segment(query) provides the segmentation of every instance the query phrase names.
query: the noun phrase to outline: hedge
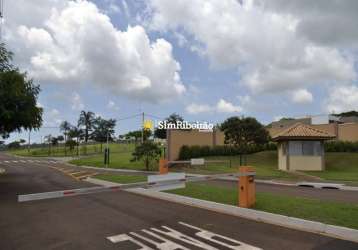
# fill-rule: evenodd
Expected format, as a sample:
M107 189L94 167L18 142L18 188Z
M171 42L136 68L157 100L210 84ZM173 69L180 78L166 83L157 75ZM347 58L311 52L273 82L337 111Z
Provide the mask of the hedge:
M340 141L328 141L330 142L325 142L324 147L326 152L358 152L358 142Z
M208 146L191 146L183 145L180 150L179 155L179 159L182 160L187 160L193 158L203 157L208 156L221 156L238 155L242 154L242 150L239 148L232 146L227 145L213 146L212 147ZM257 145L250 145L245 153L249 154L254 153L261 151L268 150L276 150L277 148L275 143L267 143L269 144Z

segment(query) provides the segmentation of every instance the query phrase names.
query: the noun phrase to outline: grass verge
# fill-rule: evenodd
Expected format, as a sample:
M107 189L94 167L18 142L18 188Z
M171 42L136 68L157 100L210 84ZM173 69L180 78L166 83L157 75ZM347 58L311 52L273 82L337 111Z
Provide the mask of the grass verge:
M98 175L94 177L94 178L107 181L123 184L140 182L144 182L148 179L147 178L146 176L136 175L115 175L101 174L103 175Z
M313 171L305 172L311 175L317 176L327 180L342 181L348 181L358 183L358 153L326 153L325 155L326 171L315 172Z
M280 195L274 195L270 193L258 192L256 197L257 201L254 209L273 213L310 220L321 222L328 224L341 226L358 229L358 205L354 204L335 202L321 201L317 199L312 199ZM232 205L238 205L238 193L235 188L221 187L200 183L188 183L186 188L167 191L166 192L205 200Z

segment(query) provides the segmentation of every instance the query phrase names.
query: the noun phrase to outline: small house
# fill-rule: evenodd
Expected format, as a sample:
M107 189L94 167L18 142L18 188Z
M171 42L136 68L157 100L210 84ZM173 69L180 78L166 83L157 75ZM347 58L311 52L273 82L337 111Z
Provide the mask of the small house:
M329 133L312 127L308 125L300 123L297 123L282 131L271 138L277 142L278 156L278 166L280 170L291 171L299 170L314 171L321 171L325 169L324 152L324 140L330 140L335 138L335 135Z

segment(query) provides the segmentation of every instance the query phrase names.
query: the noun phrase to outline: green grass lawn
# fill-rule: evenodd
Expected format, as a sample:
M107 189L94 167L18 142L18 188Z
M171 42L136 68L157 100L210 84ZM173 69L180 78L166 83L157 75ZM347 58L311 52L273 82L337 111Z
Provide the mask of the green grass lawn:
M68 147L66 147L66 155L65 152L65 147L62 145L58 146L52 146L50 151L48 147L34 148L30 149L30 152L26 147L25 149L11 150L8 152L15 155L24 156L46 157L51 156L57 157L68 156L77 156L77 146L72 150ZM102 154L105 147L105 144L102 145L102 153L101 150L101 144L90 144L88 145L83 145L79 146L79 155L82 156L86 154L90 155L97 154ZM134 149L134 144L123 144L111 143L110 145L109 143L110 151L113 153L132 152Z
M294 180L298 177L289 173L278 170L277 165L277 151L264 151L246 156L247 161L247 165L253 166L256 172L258 177L262 179L289 179ZM195 167L173 167L172 169L175 171L184 171L192 173L203 174L226 173L233 172L237 172L240 162L239 156L214 156L210 157L205 157L206 160L220 160L227 161L231 160L231 168L229 163L210 163L205 166Z
M94 177L95 178L102 180L119 183L122 184L132 183L141 182L145 182L147 181L147 177L146 176L136 175L116 175L102 174Z
M254 209L299 218L321 222L329 224L353 228L358 229L358 205L354 204L335 202L321 201L316 199L312 199L279 195L274 195L270 193L258 192L256 198L257 201ZM227 204L236 206L238 203L238 194L237 189L225 187L221 187L200 183L188 183L186 188L167 191L166 192L190 197Z
M358 183L358 153L326 153L325 157L326 165L326 171L316 172L313 171L305 172L328 180L345 181L350 181Z
M327 180L349 182L358 184L358 153L326 153L325 157L326 163L326 170L321 172L309 171L305 173L323 178ZM247 165L254 166L258 178L263 179L303 180L299 176L279 170L277 168L277 151L264 151L247 156ZM239 156L214 156L205 158L208 160L223 160L227 163L210 163L204 166L174 166L170 168L172 172L183 171L191 173L206 174L225 173L238 171L239 161ZM138 170L145 170L144 165L141 161L131 162L132 156L135 144L114 144L110 144L111 154L109 168L118 168ZM87 145L87 153L91 155L82 158L70 162L77 165L83 165L99 167L104 167L104 157L100 150L100 144ZM10 152L17 155L26 156L48 156L48 148L32 149L29 153L26 149L11 151ZM64 156L64 147L53 147L53 156ZM79 154L83 156L85 148L81 146ZM155 163L150 169L156 171L158 166ZM76 149L71 153L76 155ZM231 168L228 161L231 160ZM67 156L71 156L70 151Z

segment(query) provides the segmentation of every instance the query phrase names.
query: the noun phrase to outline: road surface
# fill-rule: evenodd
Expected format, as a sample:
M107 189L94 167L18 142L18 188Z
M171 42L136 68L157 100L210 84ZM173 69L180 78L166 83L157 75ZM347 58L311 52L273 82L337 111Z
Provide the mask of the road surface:
M0 176L0 249L150 249L292 249L335 249L339 250L350 249L358 249L358 244L315 234L303 232L217 213L205 210L137 195L123 191L111 192L21 203L17 203L17 195L31 193L51 191L92 186L87 183L75 180L49 167L58 164L53 162L31 162L25 159L18 159L0 153L0 167L6 169L6 174Z

